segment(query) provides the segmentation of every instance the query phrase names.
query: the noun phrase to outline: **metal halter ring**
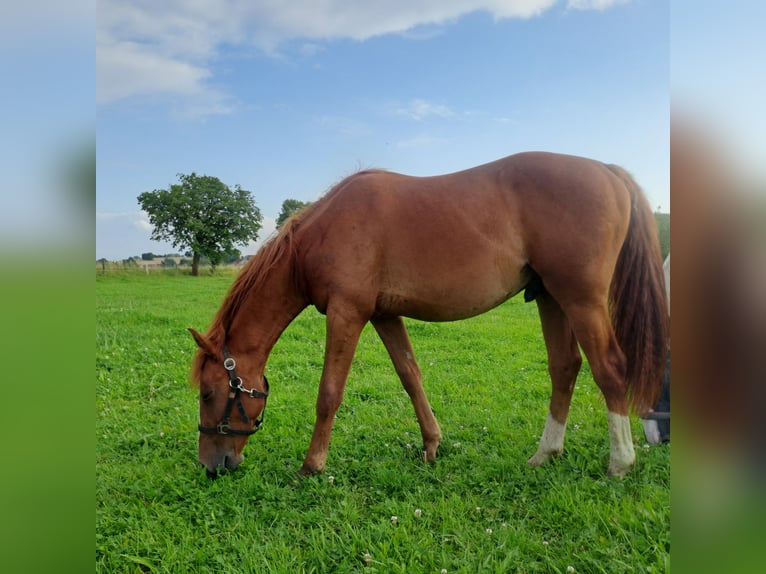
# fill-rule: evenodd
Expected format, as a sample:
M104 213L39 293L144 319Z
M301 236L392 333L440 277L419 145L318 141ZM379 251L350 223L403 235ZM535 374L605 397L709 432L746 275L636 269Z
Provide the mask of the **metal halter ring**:
M223 363L224 368L229 371L233 371L236 367L236 363L234 359L230 357L226 357Z

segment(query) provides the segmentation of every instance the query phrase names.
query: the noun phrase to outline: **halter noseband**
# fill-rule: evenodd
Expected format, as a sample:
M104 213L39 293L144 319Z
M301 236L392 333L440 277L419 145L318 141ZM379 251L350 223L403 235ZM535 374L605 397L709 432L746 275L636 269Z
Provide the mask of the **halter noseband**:
M229 392L222 420L215 427L209 427L198 424L199 432L210 434L248 436L254 434L260 429L263 422L267 399L269 395L269 385L266 376L264 375L265 392L254 389L245 388L241 377L236 374L236 363L229 353L228 349L225 345L223 349L224 359L223 365L229 375ZM243 406L241 397L243 393L253 398L264 398L264 407L259 417L255 420L253 429L235 429L230 427L230 421L233 404L236 404L241 420L249 426L251 422Z

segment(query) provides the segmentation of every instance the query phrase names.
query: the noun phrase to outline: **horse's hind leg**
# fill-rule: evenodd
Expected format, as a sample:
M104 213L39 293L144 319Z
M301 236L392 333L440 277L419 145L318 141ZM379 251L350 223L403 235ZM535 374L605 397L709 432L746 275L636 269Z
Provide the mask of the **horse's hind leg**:
M568 319L557 302L547 292L536 298L548 355L548 368L552 383L552 392L548 416L544 430L536 453L527 462L534 466L540 465L562 452L568 414L575 383L582 361L575 337Z
M403 321L401 317L382 317L373 319L372 323L383 342L388 352L404 388L412 401L421 430L424 446L424 457L427 462L434 462L441 438L441 431L433 413L422 385L422 377L420 369L415 359L414 352Z
M601 306L594 304L579 306L568 311L577 339L589 362L595 381L604 395L608 411L608 429L610 441L610 459L608 475L623 477L634 464L635 456L628 413L628 404L625 380L626 358L617 341L605 305Z

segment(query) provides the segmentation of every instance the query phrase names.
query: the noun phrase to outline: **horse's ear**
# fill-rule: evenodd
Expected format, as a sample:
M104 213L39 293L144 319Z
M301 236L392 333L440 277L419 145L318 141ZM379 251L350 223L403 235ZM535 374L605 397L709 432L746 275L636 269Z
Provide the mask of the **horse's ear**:
M209 356L216 356L212 346L208 340L199 332L192 328L188 328L194 339L199 348Z

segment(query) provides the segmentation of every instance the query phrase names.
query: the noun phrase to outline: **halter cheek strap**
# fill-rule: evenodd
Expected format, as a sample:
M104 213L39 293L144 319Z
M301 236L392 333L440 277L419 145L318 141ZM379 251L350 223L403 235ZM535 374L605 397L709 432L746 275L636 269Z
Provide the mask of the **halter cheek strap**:
M265 392L254 389L248 389L244 387L242 379L236 373L236 363L230 354L228 348L223 346L224 361L223 365L229 375L229 391L222 420L214 427L209 427L198 424L199 432L210 434L248 436L257 432L263 423L267 399L269 395L269 384L264 374ZM253 398L259 398L264 399L264 407L259 417L252 424L242 402L242 393ZM253 429L232 429L230 423L232 407L236 404L241 419L246 425L255 424Z

